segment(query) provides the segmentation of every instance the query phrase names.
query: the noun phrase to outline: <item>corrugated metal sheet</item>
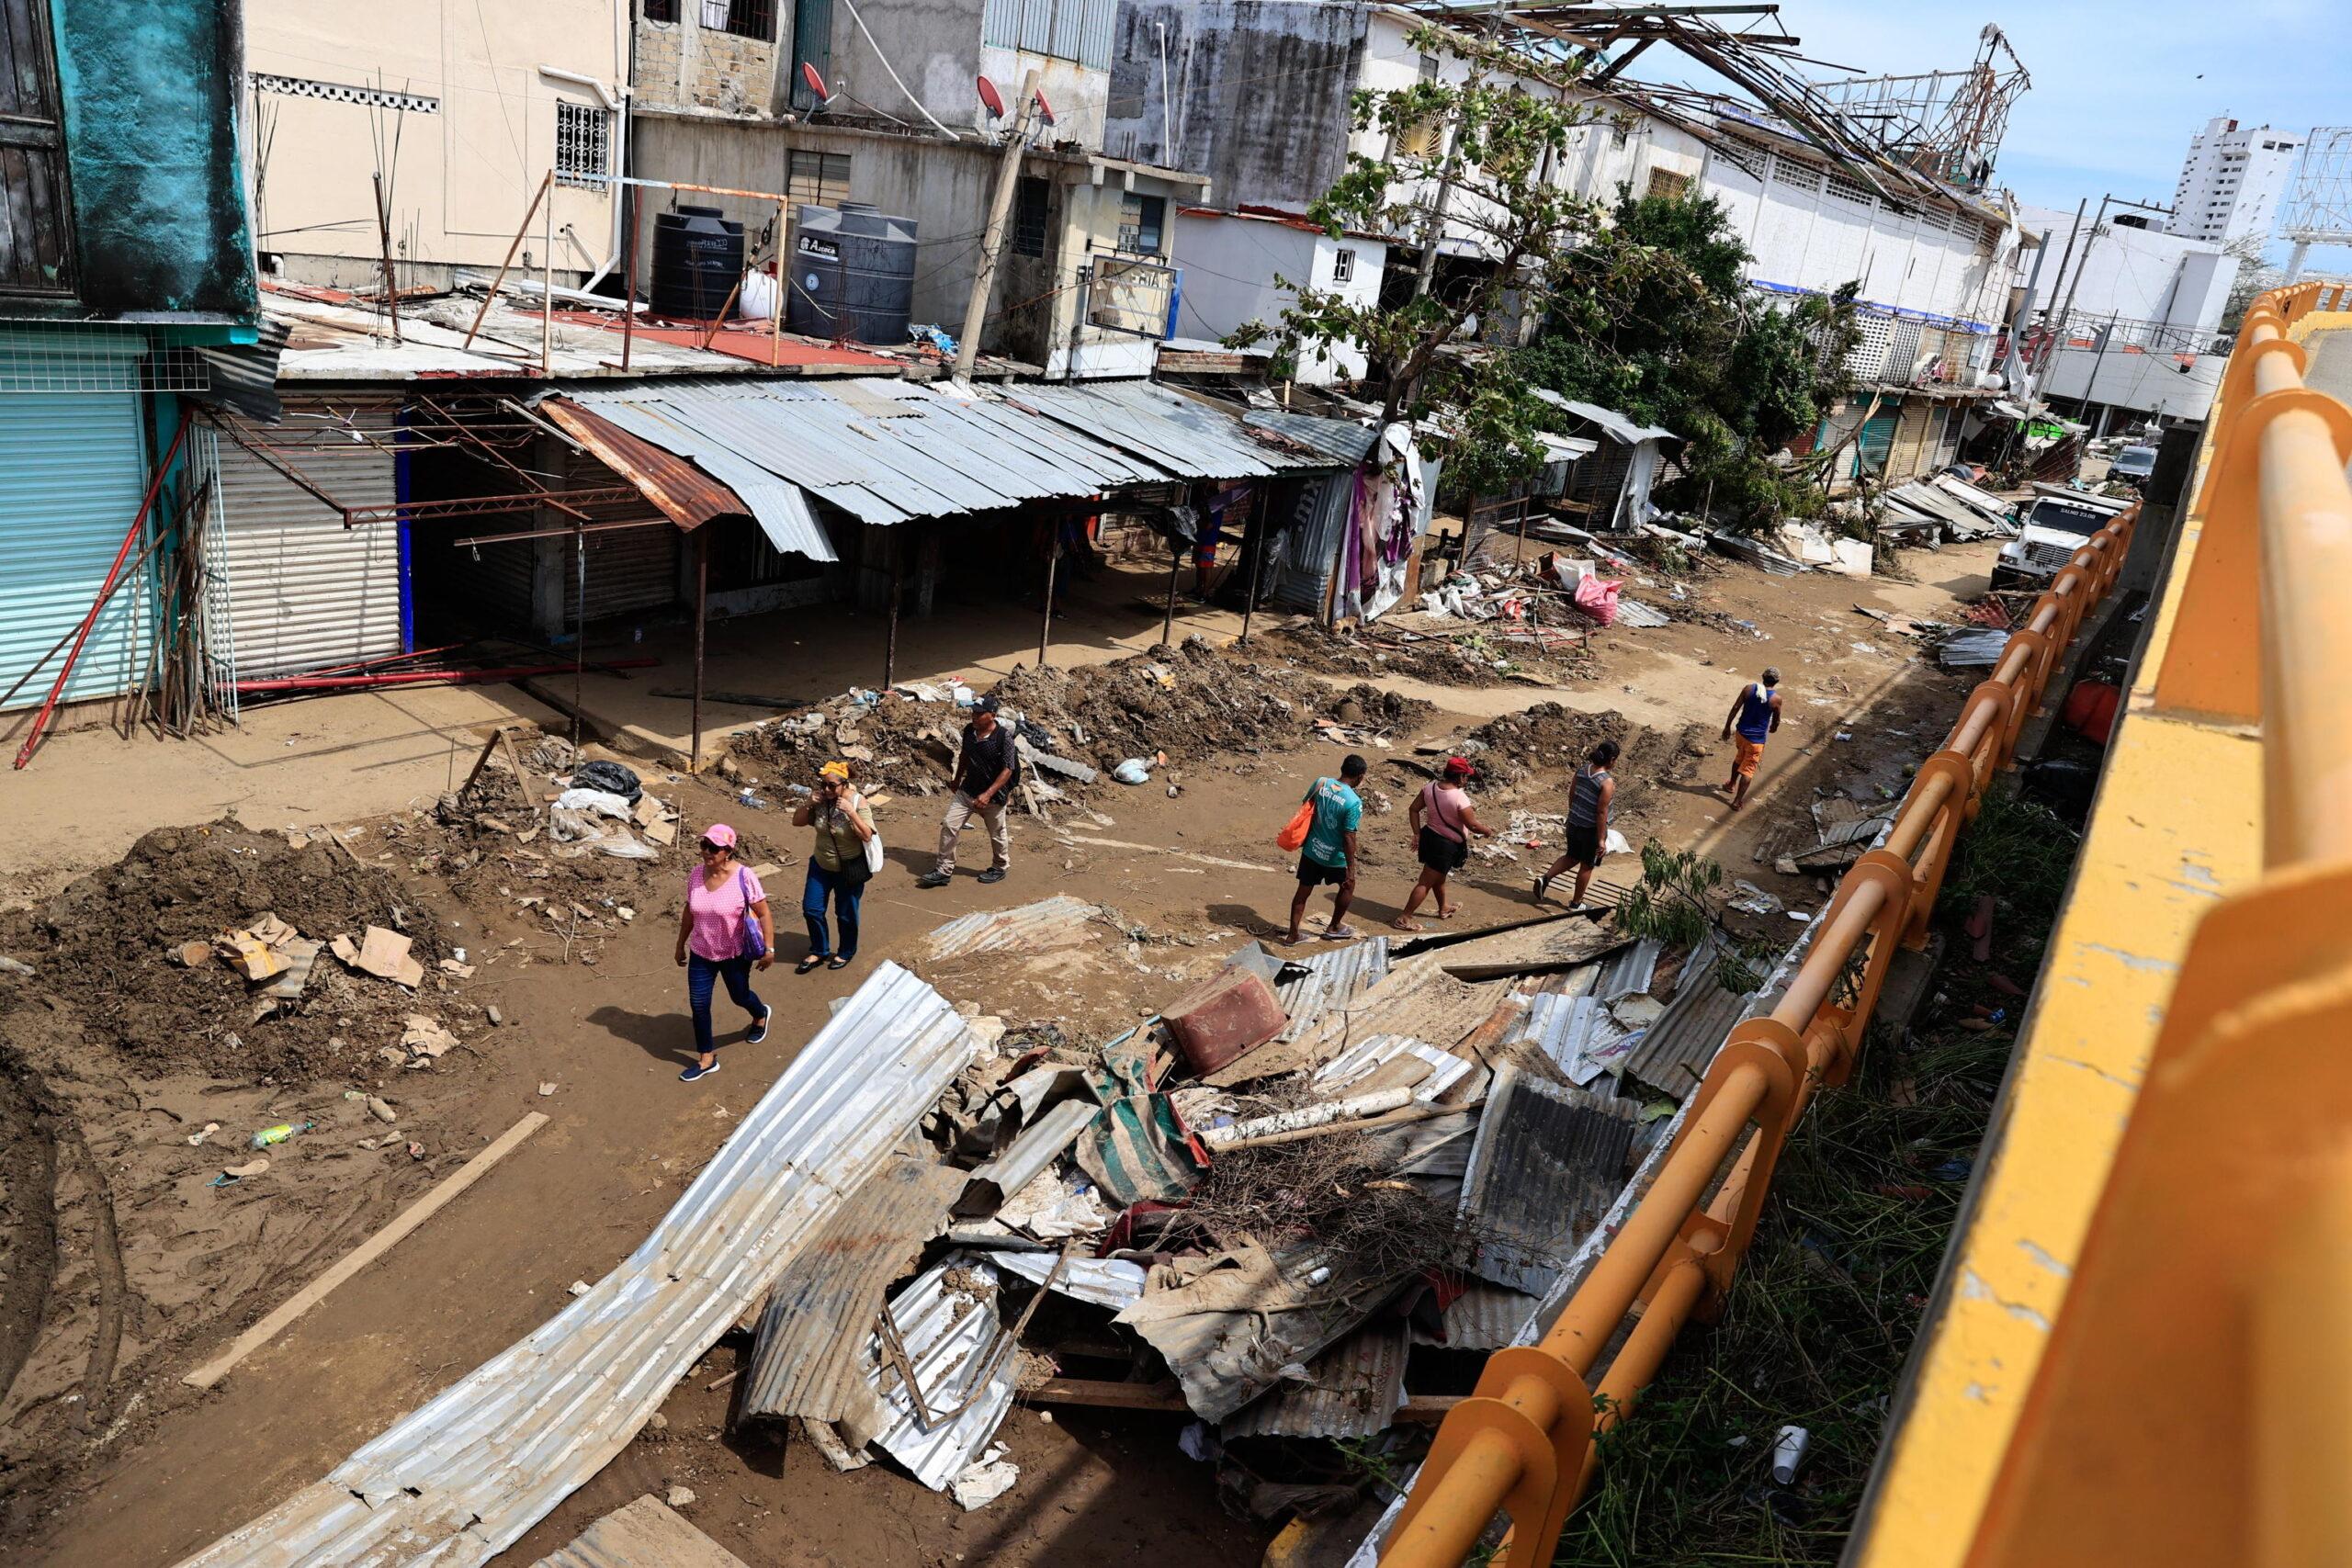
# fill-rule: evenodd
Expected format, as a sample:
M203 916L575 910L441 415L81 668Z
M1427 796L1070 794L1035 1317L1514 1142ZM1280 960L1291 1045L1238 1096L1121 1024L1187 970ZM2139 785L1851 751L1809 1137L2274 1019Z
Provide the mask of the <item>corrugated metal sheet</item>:
M1388 939L1379 935L1301 960L1282 958L1283 967L1273 989L1290 1021L1275 1040L1291 1041L1304 1029L1318 1021L1329 1010L1346 1007L1388 973Z
M1654 628L1670 624L1670 616L1639 601L1622 597L1617 604L1617 624L1637 629Z
M956 1205L957 1213L966 1216L993 1214L1005 1199L1020 1191L1057 1158L1101 1113L1101 1106L1089 1098L1067 1100L1052 1107L1019 1134L1009 1147L970 1173Z
M1245 1437L1364 1438L1388 1428L1406 1398L1404 1380L1409 1347L1406 1326L1400 1320L1365 1326L1325 1350L1307 1365L1305 1382L1288 1382L1220 1424L1221 1435L1227 1439Z
M1664 948L1658 939L1643 939L1621 950L1603 962L1591 993L1603 1002L1613 1001L1622 997L1647 992L1654 982L1657 964Z
M1532 999L1510 1043L1531 1043L1574 1084L1586 1086L1615 1066L1624 1054L1627 1031L1611 1015L1607 1005L1595 996L1575 997L1538 993Z
M208 567L226 577L230 612L225 626L232 647L211 649L215 658L232 662L240 677L256 678L321 668L401 651L402 642L401 544L399 525L385 523L346 528L342 515L225 435L217 442L217 513L207 534ZM309 466L345 505L390 505L397 501L394 456L356 440L350 451ZM389 412L342 413L312 400L288 402L284 419L291 431L344 426L390 438L397 423Z
M924 1244L947 1227L950 1206L964 1188L965 1172L927 1159L894 1157L863 1183L822 1225L770 1291L735 1407L735 1419L794 1416L837 1422L865 1399L873 1322L892 1280L913 1268Z
M1001 396L1012 404L1032 407L1072 430L1114 445L1133 457L1182 478L1234 479L1269 476L1283 471L1323 468L1361 459L1335 459L1298 433L1313 416L1292 414L1279 443L1257 438L1246 420L1150 382L1138 380L1081 384L1026 385L1006 389ZM1334 445L1353 439L1336 430L1327 436ZM1306 451L1293 450L1294 442L1306 446Z
M1531 386L1530 389L1540 399L1598 426L1618 442L1630 445L1645 440L1669 440L1677 438L1671 431L1662 427L1639 424L1623 413L1596 405L1569 399L1548 389Z
M1075 897L1062 895L1007 909L976 911L945 923L929 933L929 957L935 962L983 953L1017 951L1036 952L1071 945L1089 939L1099 906Z
M1353 1091L1349 1088L1402 1056L1415 1057L1430 1068L1429 1075L1413 1086L1413 1100L1429 1104L1471 1072L1473 1064L1427 1043L1401 1035L1385 1034L1371 1037L1352 1046L1316 1073L1313 1081L1328 1097Z
M1539 1295L1554 1281L1577 1245L1599 1220L1623 1186L1636 1107L1632 1102L1604 1098L1578 1089L1547 1084L1506 1064L1498 1069L1464 1183L1461 1211L1476 1237L1472 1271L1496 1283Z
M647 1495L595 1521L573 1541L537 1561L533 1568L748 1568L741 1559L728 1551L654 1495Z
M1442 1311L1443 1337L1413 1327L1413 1343L1464 1350L1492 1350L1516 1343L1521 1330L1541 1298L1476 1278L1466 1280L1462 1293Z
M942 1491L979 1452L1001 1423L1012 1401L1016 1356L1002 1345L1010 1337L996 1308L998 1277L990 1261L967 1253L953 1253L907 1286L887 1307L929 1409L939 1416L971 1403L953 1418L927 1424L888 1357L876 1353L884 1369L876 1374L876 1391L888 1406L894 1419L875 1441L932 1490ZM962 1286L978 1286L978 1299Z
M0 515L7 520L7 550L0 558L0 692L14 684L62 637L70 634L97 598L115 556L137 514L147 480L139 393L0 391ZM116 593L82 651L63 693L69 702L107 697L132 688L141 679L151 621L153 572L148 571ZM17 354L0 346L0 385L14 378L38 387L50 373L49 361L35 349ZM122 355L134 379L143 342L136 333L89 336L94 355ZM41 703L60 666L62 654L24 684L10 705L28 708Z
M750 515L779 553L798 554L824 563L839 558L801 490L674 417L616 400L592 410L557 397L541 405L552 419L595 449L610 468L626 477L682 528L692 529L722 515Z
M1340 533L1352 511L1356 476L1350 471L1309 479L1302 491L1291 525L1277 536L1273 562L1281 570L1269 593L1272 604L1307 614L1320 614L1329 592Z
M979 1043L943 998L911 973L886 961L794 1060L629 1258L534 1332L387 1429L320 1481L187 1561L191 1568L346 1568L428 1561L437 1568L474 1568L504 1549L624 1448L690 1366L769 1286L851 1186L864 1179L934 1103Z
M1008 1249L990 1252L990 1258L999 1268L1041 1285L1055 1272L1057 1260L1061 1266L1052 1289L1078 1300L1120 1312L1142 1297L1147 1273L1141 1265L1124 1259L1073 1257L1062 1261L1057 1252L1048 1250Z
M1675 995L1662 1014L1649 1025L1625 1063L1624 1077L1681 1100L1696 1087L1734 1024L1760 1011L1769 991L1743 995L1724 989L1714 978L1712 944L1685 960Z
M585 533L572 542L558 541L555 566L562 588L565 628L582 617L591 622L669 607L681 598L682 535L678 529L655 524L645 526ZM564 458L568 487L574 489L607 488L622 482L619 475L590 452L566 451ZM624 498L582 505L593 521L629 521L646 517L651 510L642 499Z
M1286 411L1254 410L1241 415L1245 423L1268 430L1307 447L1331 463L1352 468L1361 464L1372 450L1374 432L1370 424L1294 413Z

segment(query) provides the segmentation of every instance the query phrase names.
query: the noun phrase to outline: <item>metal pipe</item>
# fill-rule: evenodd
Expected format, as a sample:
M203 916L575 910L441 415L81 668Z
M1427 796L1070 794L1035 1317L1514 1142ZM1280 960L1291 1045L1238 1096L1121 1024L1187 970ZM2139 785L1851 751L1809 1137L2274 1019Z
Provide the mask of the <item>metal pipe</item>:
M541 370L543 379L551 375L552 353L552 306L553 295L552 266L553 202L551 195L544 205L542 217L544 231L542 263L543 279L542 300L542 349Z
M883 690L886 694L895 683L895 660L903 583L904 553L898 534L890 535L892 552L892 574L886 642L886 659Z
M499 287L513 264L533 217L549 195L553 175L551 168L535 192L506 254L485 293L484 299L460 346L461 350L469 348L498 293Z
M2352 667L2352 625L2340 607L2345 584L2352 581L2352 493L2330 427L2315 411L2290 409L2274 415L2260 433L2259 598L2265 774L2265 859L2271 867L2352 858L2352 735L2341 722L2341 689L2331 677ZM2273 352L2256 361L2256 384L2262 388L2271 366L2299 382L2287 354Z
M1847 961L1867 937L1873 921L1885 907L1887 892L1883 884L1873 880L1858 883L1825 929L1818 932L1806 957L1771 1018L1802 1034L1827 998Z
M1049 525L1052 531L1049 539L1043 614L1038 651L1037 667L1041 670L1046 667L1053 614L1060 541L1060 519L1055 519Z
M694 674L691 716L690 772L699 773L702 728L701 718L706 671L706 643L707 609L708 530L698 530L695 535L696 564L695 617L694 641Z
M340 676L306 675L236 681L232 688L241 694L311 689L361 689L440 682L456 684L495 682L558 674L575 667L560 665L535 665L469 671L382 671ZM602 672L654 666L661 661L650 657L602 661L587 666Z
M1159 640L1160 646L1168 646L1172 633L1172 619L1183 552L1171 544L1171 566L1167 592L1162 636Z

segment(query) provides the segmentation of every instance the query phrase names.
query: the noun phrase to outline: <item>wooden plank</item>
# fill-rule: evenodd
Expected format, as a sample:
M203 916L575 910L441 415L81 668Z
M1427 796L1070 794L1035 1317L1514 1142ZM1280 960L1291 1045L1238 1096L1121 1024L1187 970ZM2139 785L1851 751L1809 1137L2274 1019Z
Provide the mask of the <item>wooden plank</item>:
M246 1358L272 1339L335 1289L363 1269L473 1184L548 1120L548 1114L532 1111L499 1138L306 1287L232 1342L224 1352L184 1377L183 1382L200 1389L212 1387Z
M571 1542L538 1561L531 1568L607 1568L619 1563L641 1564L651 1568L748 1568L741 1559L723 1548L660 1499L650 1493L597 1520Z

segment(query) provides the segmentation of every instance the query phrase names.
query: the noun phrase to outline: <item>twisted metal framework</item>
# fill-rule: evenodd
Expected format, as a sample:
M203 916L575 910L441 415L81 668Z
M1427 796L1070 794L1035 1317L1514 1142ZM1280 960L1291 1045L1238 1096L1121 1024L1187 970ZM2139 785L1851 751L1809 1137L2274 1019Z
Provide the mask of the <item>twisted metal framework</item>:
M2298 281L2312 244L2352 245L2352 128L2319 128L2311 132L2280 213L2279 234L2294 245L2287 282Z
M1815 84L1822 96L1874 135L1884 153L1936 178L1974 193L1989 186L2012 106L2030 85L2030 76L1996 25L1984 28L1975 61L1964 70L1835 79Z

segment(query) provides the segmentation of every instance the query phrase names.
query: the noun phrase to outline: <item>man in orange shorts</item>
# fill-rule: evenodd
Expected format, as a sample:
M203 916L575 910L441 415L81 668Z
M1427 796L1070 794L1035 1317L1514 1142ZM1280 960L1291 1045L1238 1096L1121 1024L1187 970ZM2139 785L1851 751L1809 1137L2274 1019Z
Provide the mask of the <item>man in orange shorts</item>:
M1732 773L1724 787L1733 810L1738 809L1744 802L1760 761L1768 735L1779 728L1781 717L1781 699L1775 690L1781 675L1775 668L1763 670L1760 682L1745 685L1727 716L1722 737L1736 743Z

